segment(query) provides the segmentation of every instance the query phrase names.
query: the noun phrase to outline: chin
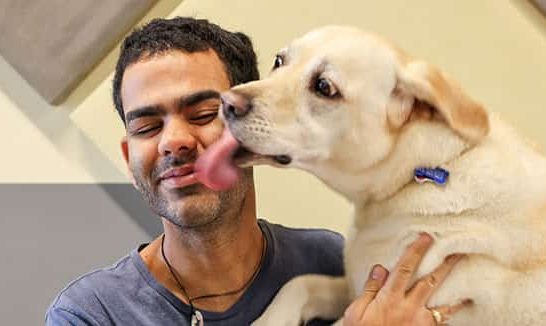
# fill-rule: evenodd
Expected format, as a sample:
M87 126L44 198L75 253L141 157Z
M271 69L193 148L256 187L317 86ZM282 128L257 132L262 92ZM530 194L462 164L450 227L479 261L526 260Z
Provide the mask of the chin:
M202 214L210 214L210 211L217 209L220 204L219 194L203 186L199 191L185 192L183 196L175 200L171 201L171 210L176 213L177 216L192 216Z
M177 211L175 219L176 223L175 224L182 228L189 229L193 229L202 228L213 225L218 219L217 209L213 207L209 207L209 209L204 209L203 206L197 207L186 207Z
M187 198L212 192L214 192L201 184L194 184L188 186L177 188L162 188L162 192L166 199L171 201L184 200Z

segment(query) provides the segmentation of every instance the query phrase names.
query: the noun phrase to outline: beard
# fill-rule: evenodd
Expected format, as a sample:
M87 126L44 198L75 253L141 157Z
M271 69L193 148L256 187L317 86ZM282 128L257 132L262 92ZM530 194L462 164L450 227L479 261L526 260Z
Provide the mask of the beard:
M224 222L230 215L234 218L240 218L240 213L246 196L253 182L252 168L243 169L239 179L234 187L226 191L216 192L198 183L184 187L168 190L161 187L159 176L166 171L194 161L194 159L185 159L170 156L165 158L156 165L147 178L140 164L134 165L131 171L138 189L152 211L182 229L209 229Z

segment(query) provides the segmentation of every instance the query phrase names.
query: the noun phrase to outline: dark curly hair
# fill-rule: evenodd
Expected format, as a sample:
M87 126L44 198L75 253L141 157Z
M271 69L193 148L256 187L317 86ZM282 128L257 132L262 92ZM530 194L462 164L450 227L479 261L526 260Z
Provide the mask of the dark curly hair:
M224 64L231 86L259 79L256 55L253 49L252 43L248 36L242 33L227 31L205 19L198 19L187 17L177 17L172 19L154 19L142 27L134 30L130 35L126 37L122 44L119 58L117 62L113 82L113 99L117 112L125 124L125 119L121 94L122 79L126 68L130 65L144 58L173 50L178 50L189 53L204 51L210 49L214 50Z

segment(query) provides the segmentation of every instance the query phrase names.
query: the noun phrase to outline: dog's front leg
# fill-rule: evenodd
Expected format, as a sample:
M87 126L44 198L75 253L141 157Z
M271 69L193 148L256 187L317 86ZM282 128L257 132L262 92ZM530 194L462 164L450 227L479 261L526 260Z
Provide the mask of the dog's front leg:
M335 320L343 316L346 307L350 304L350 300L347 280L342 277L335 277L320 275L304 275L295 278L287 283L279 292L262 316L252 324L255 326L296 326L303 322L316 318L328 320Z

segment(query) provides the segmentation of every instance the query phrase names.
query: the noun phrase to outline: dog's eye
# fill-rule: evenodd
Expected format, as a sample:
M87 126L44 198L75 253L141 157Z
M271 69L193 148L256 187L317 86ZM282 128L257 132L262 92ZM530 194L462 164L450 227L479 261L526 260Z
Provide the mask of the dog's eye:
M280 55L276 55L274 62L273 69L274 70L280 67L284 64L284 60L283 56Z
M325 78L317 78L314 85L314 91L318 94L325 97L329 98L333 98L339 96L339 92L338 91L335 87L332 82Z

